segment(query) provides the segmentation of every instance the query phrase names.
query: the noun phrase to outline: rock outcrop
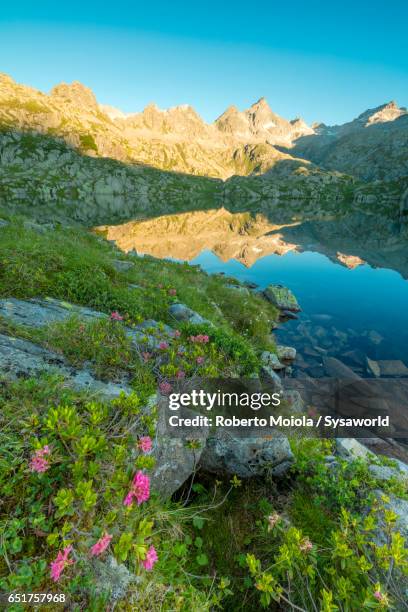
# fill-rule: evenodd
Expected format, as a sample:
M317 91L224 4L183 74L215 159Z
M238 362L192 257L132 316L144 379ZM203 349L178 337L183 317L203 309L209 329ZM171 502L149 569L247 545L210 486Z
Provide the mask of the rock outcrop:
M71 386L78 391L83 392L87 391L99 396L105 400L109 400L118 397L122 392L130 393L132 389L125 384L121 385L109 382L103 382L95 378L89 369L77 369L70 366L60 355L31 342L0 333L0 377L13 380L28 377L35 377L45 372L59 374Z
M246 478L263 475L268 472L277 477L282 477L287 473L293 462L293 455L287 438L279 435L262 438L250 437L243 437L220 429L216 434L209 437L205 448L201 456L200 463L201 468L210 472L225 476L230 476L235 474L239 477Z
M294 312L298 312L301 310L296 298L292 292L287 288L281 285L272 285L272 284L265 288L263 293L266 299L282 311Z

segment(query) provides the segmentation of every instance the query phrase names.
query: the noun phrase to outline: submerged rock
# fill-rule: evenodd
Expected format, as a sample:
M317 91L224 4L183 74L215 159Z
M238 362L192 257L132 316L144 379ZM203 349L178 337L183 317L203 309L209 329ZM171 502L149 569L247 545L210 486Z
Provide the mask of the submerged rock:
M298 317L295 313L288 310L282 310L280 316L280 318L282 321L287 320L297 320L298 318Z
M404 362L400 360L379 360L376 362L379 368L381 376L398 377L408 377L408 369Z
M294 458L287 438L282 436L271 437L267 438L263 437L242 437L220 429L215 435L208 438L207 443L200 460L200 467L205 470L216 474L229 476L236 475L242 478L246 478L263 475L268 472L277 477L281 477L285 475L292 465Z
M301 309L294 294L291 291L291 290L281 285L275 285L271 284L265 289L263 293L267 300L269 301L281 310L292 312L299 312Z

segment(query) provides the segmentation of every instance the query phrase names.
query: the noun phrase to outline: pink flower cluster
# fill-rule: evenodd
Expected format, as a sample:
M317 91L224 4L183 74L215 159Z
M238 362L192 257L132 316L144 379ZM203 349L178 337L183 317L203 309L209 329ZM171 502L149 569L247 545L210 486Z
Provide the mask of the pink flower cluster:
M106 533L91 547L91 551L90 551L92 556L98 556L102 554L107 548L108 547L113 536L107 533Z
M209 342L209 337L208 335L198 334L200 335L190 337L190 341L194 343L200 343L204 344Z
M134 477L131 488L125 498L124 503L125 506L130 506L133 502L136 497L137 505L141 505L143 502L148 500L150 496L150 478L141 471L139 470Z
M172 288L168 290L168 294L172 296L175 296L177 294L177 290L174 288Z
M174 329L173 336L175 338L180 337L181 335L181 334L180 330L176 329L175 331Z
M36 450L30 461L29 468L33 472L42 473L47 471L50 466L49 461L45 456L50 454L50 450L48 445L45 445L43 448Z
M374 598L381 602L385 599L383 594L378 590L376 590L373 594Z
M176 374L177 379L184 379L186 375L185 371L181 370L178 370Z
M110 319L114 321L123 321L123 316L120 315L119 312L115 311L113 311L110 316Z
M139 438L138 443L138 447L142 452L146 453L151 451L152 447L152 439L148 436L143 436Z
M68 545L63 551L59 551L56 559L50 563L50 574L53 581L57 582L66 566L74 564L74 560L68 558L72 550L72 545Z
M167 350L169 348L169 344L167 342L163 341L159 343L159 349L162 350Z
M166 381L164 381L159 384L159 389L162 394L167 395L171 392L172 388L171 384Z
M205 359L203 356L200 356L196 358L196 362L198 365L202 365L204 363Z
M153 569L154 564L158 561L158 556L154 546L150 546L146 554L146 558L143 560L141 562L144 568L149 571Z

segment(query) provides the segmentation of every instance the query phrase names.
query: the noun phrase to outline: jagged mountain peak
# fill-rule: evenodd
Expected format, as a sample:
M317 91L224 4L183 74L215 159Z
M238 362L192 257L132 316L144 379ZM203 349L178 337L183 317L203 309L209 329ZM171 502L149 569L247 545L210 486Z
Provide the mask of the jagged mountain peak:
M95 96L92 90L78 81L74 81L70 84L63 82L51 88L50 97L62 99L66 102L90 109L91 110L95 110L99 107Z
M372 109L370 109L358 117L362 121L366 121L366 126L374 123L380 123L389 121L393 121L402 115L406 113L406 111L398 106L398 105L395 101L391 101Z
M229 106L224 113L214 122L217 129L225 133L229 133L238 138L250 141L258 141L268 142L269 144L290 145L294 139L302 135L314 133L314 130L305 123L303 119L297 118L291 122L281 117L272 111L265 97L261 97L247 109L241 112L234 106Z
M268 103L266 98L263 95L262 97L252 104L250 108L266 108L270 109L270 107Z

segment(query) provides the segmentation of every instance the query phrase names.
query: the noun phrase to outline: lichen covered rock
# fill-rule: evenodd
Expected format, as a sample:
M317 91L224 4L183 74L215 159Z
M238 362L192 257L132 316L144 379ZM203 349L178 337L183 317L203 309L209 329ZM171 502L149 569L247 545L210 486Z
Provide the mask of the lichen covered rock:
M299 312L301 309L298 303L296 298L291 290L281 285L276 285L272 284L265 288L264 293L265 298L281 310L292 312Z

